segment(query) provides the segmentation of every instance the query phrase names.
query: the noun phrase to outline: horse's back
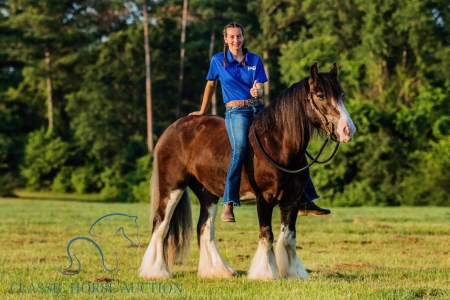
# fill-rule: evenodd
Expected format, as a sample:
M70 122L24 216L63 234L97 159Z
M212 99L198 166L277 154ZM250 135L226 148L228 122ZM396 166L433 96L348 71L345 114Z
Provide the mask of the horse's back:
M196 156L198 156L201 149L207 149L215 145L228 143L228 139L223 118L217 116L207 115L200 116L186 116L179 119L168 127L163 134L160 139L155 150L157 152L168 152L170 149L179 154L183 152L191 155L194 150Z
M225 126L224 119L218 116L206 115L200 116L186 116L179 119L168 127L161 137L155 149L155 156L158 161L158 165L171 170L174 172L189 174L194 176L201 182L203 178L214 176L224 182L231 153L231 148Z

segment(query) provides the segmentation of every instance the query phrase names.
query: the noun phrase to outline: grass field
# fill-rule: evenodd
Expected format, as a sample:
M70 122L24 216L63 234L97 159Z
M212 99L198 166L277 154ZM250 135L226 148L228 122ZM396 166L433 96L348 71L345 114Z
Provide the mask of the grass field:
M450 299L450 208L425 207L403 208L334 208L331 215L326 217L302 217L297 222L297 244L299 258L312 277L308 280L285 279L268 282L251 282L245 277L258 243L258 224L254 205L245 205L236 211L237 224L217 222L217 242L220 253L230 266L239 271L240 276L230 279L204 279L196 277L198 258L198 251L194 232L190 258L185 265L175 266L174 271L175 278L170 280L146 282L136 275L150 238L149 204L132 204L104 203L93 198L22 194L18 199L0 199L0 299L137 299L141 298L162 299ZM121 236L102 244L102 249L115 248L118 259L118 269L111 273L102 267L99 251L91 243L84 241L73 242L73 250L82 263L81 273L71 276L61 275L54 266L68 267L70 263L66 250L68 242L75 237L86 236L92 223L103 215L115 212L138 216L140 247L130 247L130 242ZM117 230L117 224L111 223L101 231L112 236ZM114 266L114 257L111 251L106 251L105 261L108 267ZM279 215L276 209L273 220L276 238L279 233ZM123 227L129 238L136 234L133 226ZM193 205L194 223L198 215L198 205Z

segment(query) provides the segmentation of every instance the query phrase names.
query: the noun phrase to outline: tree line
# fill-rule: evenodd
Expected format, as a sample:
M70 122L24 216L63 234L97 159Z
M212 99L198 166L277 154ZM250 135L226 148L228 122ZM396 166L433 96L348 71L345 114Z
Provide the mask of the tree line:
M450 147L450 4L444 0L323 0L249 0L235 1L213 0L142 0L130 1L108 0L0 0L0 195L10 194L17 188L41 191L97 193L118 201L148 201L148 181L152 165L148 136L154 144L164 130L178 118L199 109L211 55L223 50L222 27L233 20L245 26L245 46L263 58L269 82L264 85L266 104L274 100L279 93L308 74L312 62L317 61L321 70L328 70L335 60L340 68L339 77L345 93L345 103L358 129L354 142L342 146L331 164L311 167L312 177L324 201L331 205L381 205L449 205ZM220 87L212 113L224 115ZM148 126L148 95L151 90L151 127ZM149 45L146 63L145 36ZM310 153L320 145L313 141Z

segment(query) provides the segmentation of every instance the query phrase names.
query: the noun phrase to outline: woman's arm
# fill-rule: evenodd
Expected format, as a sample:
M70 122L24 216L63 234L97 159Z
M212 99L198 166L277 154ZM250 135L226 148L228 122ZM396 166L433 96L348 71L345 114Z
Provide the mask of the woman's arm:
M188 115L203 115L207 111L211 101L213 95L215 91L216 83L215 79L214 81L207 81L204 93L201 107L200 111L193 112Z

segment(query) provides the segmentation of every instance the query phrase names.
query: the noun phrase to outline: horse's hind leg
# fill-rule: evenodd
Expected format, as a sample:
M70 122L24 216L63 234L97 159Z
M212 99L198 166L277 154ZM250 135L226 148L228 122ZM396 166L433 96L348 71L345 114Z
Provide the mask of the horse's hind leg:
M273 207L258 195L257 206L260 229L259 241L256 253L252 261L251 266L248 272L248 278L255 280L269 280L278 278L277 268L272 245L274 238L272 230L271 218L272 218Z
M183 190L174 190L169 196L167 200L167 205L165 210L158 210L155 214L154 220L160 220L159 224L154 226L150 243L146 251L138 274L145 279L159 279L172 278L173 276L167 264L164 254L164 239L166 238L169 228L170 220L177 204L183 193Z
M299 259L296 252L296 228L295 228L298 210L297 205L285 205L287 206L280 205L281 221L281 232L276 245L276 260L280 278L309 278L309 276Z
M230 267L222 258L219 254L215 240L215 220L217 214L219 197L206 190L195 178L189 185L199 199L201 207L200 214L197 226L197 240L200 254L199 257L198 276L210 278L224 278L237 275L237 272Z
M169 267L188 252L191 234L191 214L189 197L184 185L176 188L170 187L165 179L163 187L160 185L159 170L155 163L152 178L151 189L152 207L151 220L153 223L153 229L151 241L146 251L138 274L145 279L164 279L173 277Z

